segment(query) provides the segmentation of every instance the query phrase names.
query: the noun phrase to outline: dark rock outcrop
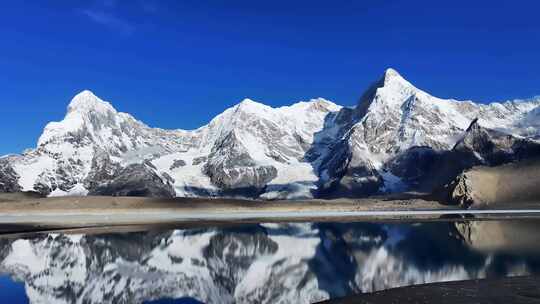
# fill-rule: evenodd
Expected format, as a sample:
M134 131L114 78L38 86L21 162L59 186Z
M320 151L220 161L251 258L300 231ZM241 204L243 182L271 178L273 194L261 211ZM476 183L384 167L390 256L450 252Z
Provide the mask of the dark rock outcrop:
M465 170L481 163L473 154L459 151L453 151L435 150L429 147L413 147L393 158L386 164L386 168L394 175L400 177L410 191L431 192L439 188L448 183Z
M454 145L453 151L467 153L474 155L483 165L494 166L514 161L521 160L537 156L540 156L540 144L531 140L522 138L518 138L500 131L485 128L479 125L476 118L468 128L463 138Z
M435 150L429 147L413 147L399 154L387 163L386 168L393 174L400 177L407 185L410 191L434 192L439 199L447 203L457 204L467 207L475 201L471 196L467 187L467 176L462 173L476 166L492 167L536 157L540 157L540 144L528 139L518 138L502 132L485 128L479 125L477 120L473 120L461 139L456 144L452 150ZM455 189L455 193L449 193L449 189Z
M328 154L328 158L322 162L326 164L321 168L321 174L323 182L320 186L319 191L319 196L324 197L365 197L376 193L383 184L382 178L369 160L363 157L363 153L357 149L355 145L349 144L348 139L333 147L333 150Z
M442 200L451 204L459 205L465 208L474 207L472 208L487 206L500 205L537 203L540 199L540 158L536 158L492 167L482 166L475 167L462 173L451 182L443 187L439 194Z
M99 186L113 179L120 170L120 166L112 161L109 154L104 151L97 151L92 161L91 170L86 179L84 183L85 187L90 190L95 189Z
M192 164L195 165L193 166L198 165L207 161L207 156L200 156L202 157L197 157L193 159Z
M448 202L454 205L458 205L463 208L468 208L475 203L476 199L474 195L473 186L469 177L466 173L462 173L456 177L456 179L445 185L443 189L444 201Z
M393 175L398 176L407 184L410 189L419 190L426 187L425 182L426 176L435 170L435 166L439 163L444 156L444 152L435 150L429 147L413 147L395 157L387 164L387 168Z
M150 168L143 164L133 164L119 171L111 181L100 185L90 191L90 195L130 196L149 197L165 197L170 198L175 197L175 191L169 181L163 179Z
M355 108L341 107L321 98L297 103L286 107L274 108L246 99L217 116L206 125L194 130L168 130L150 127L127 113L118 112L110 103L99 98L89 91L80 92L71 100L64 120L47 124L34 149L27 150L20 156L8 157L10 165L0 172L0 191L16 191L21 188L15 180L20 179L24 190L34 190L44 194L64 195L94 193L106 184L112 184L127 164L141 163L163 180L163 184L172 183L180 196L227 196L233 192L233 196L254 197L266 199L280 197L290 199L326 197L363 197L384 192L398 192L406 189L427 192L448 183L463 171L476 165L494 166L530 158L540 154L540 145L534 140L539 138L540 98L482 105L467 101L446 100L434 97L414 86L393 69L387 69L382 77L365 91ZM495 126L501 129L489 130L481 127L475 117L479 117L481 126ZM467 123L473 120L466 133ZM463 138L455 145L457 137Z
M21 190L21 188L18 183L19 176L13 169L7 159L0 159L0 192L17 192Z
M175 170L173 169L179 168L185 166L186 166L186 162L184 160L178 159L177 161L176 159L170 167L170 170Z
M537 158L540 157L540 144L528 139L518 138L502 132L481 127L475 119L467 130L464 136L449 153L449 157L457 159L458 163L449 161L448 157L442 160L445 164L456 164L456 169L461 171L454 178L435 190L435 195L446 203L455 204L467 208L473 205L481 205L499 203L507 203L513 201L529 201L540 199L540 193L534 189L540 187L540 172L538 172ZM530 179L524 179L527 175ZM521 171L516 171L519 167Z
M222 141L217 142L213 148L208 160L202 171L209 177L213 184L220 188L225 192L240 190L245 194L252 196L257 196L268 183L277 176L277 169L272 166L262 166L257 164L250 156L244 147L237 138L234 131L229 133Z

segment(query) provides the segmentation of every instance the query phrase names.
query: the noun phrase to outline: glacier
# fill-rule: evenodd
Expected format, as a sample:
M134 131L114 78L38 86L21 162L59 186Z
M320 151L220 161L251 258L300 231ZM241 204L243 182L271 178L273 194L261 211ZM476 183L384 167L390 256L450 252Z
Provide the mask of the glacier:
M411 188L395 165L396 158L403 161L411 150L419 147L428 148L435 152L452 150L475 118L482 127L536 142L540 139L538 117L540 110L540 98L485 104L434 97L405 80L397 71L390 69L363 94L355 108L343 107L320 97L288 106L273 108L247 98L217 116L206 125L194 130L167 130L150 127L129 114L117 111L112 105L86 90L76 95L68 105L66 115L62 121L47 124L34 149L0 158L0 191L36 191L49 196L100 194L181 197L245 197L267 199L306 199L316 197L351 196L358 197L385 192L402 191Z

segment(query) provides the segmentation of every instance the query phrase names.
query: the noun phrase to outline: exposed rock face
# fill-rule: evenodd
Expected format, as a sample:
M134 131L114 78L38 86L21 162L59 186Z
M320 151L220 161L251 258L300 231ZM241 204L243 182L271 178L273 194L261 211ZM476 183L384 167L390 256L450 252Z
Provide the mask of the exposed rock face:
M195 130L166 130L149 127L128 114L119 112L89 91L84 91L73 98L62 121L48 123L35 149L5 160L10 164L0 176L3 185L0 191L38 191L45 195L85 195L118 177L117 173L131 164L144 164L156 175L171 184L176 196L246 196L273 199L311 198L317 195L328 197L361 197L384 191L419 190L426 191L450 180L463 170L479 164L492 165L528 158L538 153L538 144L532 141L540 137L537 119L540 106L540 99L481 105L473 102L438 99L415 87L392 69L388 69L380 80L368 89L355 108L344 108L320 98L275 109L247 99L217 115L209 124ZM477 116L477 121L464 132Z
M323 181L325 182L320 189L320 195L332 197L364 197L376 193L382 185L383 181L372 162L364 157L362 151L358 151L358 147L349 143L350 137L336 145L325 161L323 167Z
M106 183L110 181L116 177L117 172L121 170L120 165L112 161L110 155L103 151L96 153L93 158L90 172L85 180L84 184L87 189L96 189L100 185Z
M452 150L448 151L438 151L428 147L413 147L389 161L385 166L393 175L401 177L401 179L407 186L408 190L430 193L428 192L439 191L442 186L447 184L453 180L465 170L481 164L477 157L472 153Z
M247 150L238 139L234 130L221 141L218 141L212 149L209 159L204 168L204 172L208 175L213 183L225 191L233 191L238 190L252 192L250 191L261 192L265 185L277 176L277 171L275 167L269 166L260 166L251 158Z
M194 165L198 165L202 163L205 163L207 161L207 157L205 156L200 156L202 157L198 157L194 158L192 164Z
M517 171L515 177L524 187L508 186L513 183L512 174L508 174L513 166L521 166L518 164L503 166L500 165L540 157L540 143L524 138L517 138L511 135L479 126L478 121L474 120L467 130L463 138L457 142L453 150L446 154L446 157L435 162L435 166L440 168L450 163L454 164L454 170L465 171L446 183L443 179L444 187L435 190L444 202L460 205L465 208L499 202L507 202L518 199L507 196L512 192L525 190L528 194L535 186L531 185L527 186L530 182L521 178ZM539 175L532 177L533 183L540 185ZM525 168L525 172L529 172L531 168ZM484 166L487 168L477 167L473 168L473 166ZM527 199L533 200L534 196ZM453 158L456 162L450 162ZM494 167L492 170L486 167Z
M357 107L356 117L357 121L353 126L353 143L360 145L367 153L381 155L381 157L394 155L414 146L427 146L437 150L449 149L453 144L454 138L461 133L474 117L472 116L480 107L472 103L451 101L436 98L420 90L404 79L395 71L389 68L379 81L375 83L361 99ZM469 113L468 108L473 108L473 113Z
M98 186L91 190L89 194L92 195L128 196L151 197L175 197L174 189L168 181L163 179L155 173L152 169L145 165L141 164L133 164L123 169L110 181L104 184Z
M475 198L473 185L471 182L471 180L466 173L462 173L452 182L445 186L448 192L448 197L446 201L456 204L464 208L468 208L479 199Z
M9 162L8 159L0 158L0 192L17 192L22 189L18 183L19 175L14 171Z
M369 189L375 188L379 191L396 182L406 185L409 190L428 191L448 182L465 169L482 163L471 151L456 149L452 150L459 138L463 137L467 128L476 117L482 117L475 123L490 128L503 128L506 133L524 136L531 133L531 128L526 131L522 125L523 117L540 106L539 102L523 103L510 102L502 104L479 105L468 101L460 102L436 98L416 88L393 70L389 69L382 78L371 86L361 98L348 123L344 125L343 137L330 151L329 155L322 163L321 178L324 186L345 183L351 179L345 173L353 154L356 159L353 163L362 169L359 175L367 184L355 185L355 189L360 189L365 185L366 194L372 193ZM513 153L526 156L521 150L529 150L528 141L514 145ZM528 148L517 148L523 144ZM532 120L526 120L530 127Z
M426 179L431 176L431 179L435 177L434 171L442 169L438 165L445 162L445 151L437 151L429 147L412 147L389 161L386 166L391 173L402 178L402 179L410 188L410 189L423 191L430 190L431 185L427 185Z
M175 160L171 166L170 169L171 171L177 168L178 168L182 167L186 165L186 162L184 160L178 159L180 160Z
M452 150L435 150L430 147L413 147L391 159L386 166L393 174L402 178L412 190L429 192L434 191L442 191L446 194L447 190L440 190L440 186L451 187L458 185L464 185L462 181L467 176L459 176L462 172L476 166L496 166L502 164L540 156L540 144L527 138L519 138L502 132L481 127L475 118ZM473 201L459 190L460 204ZM461 186L457 188L464 190ZM456 198L450 200L455 202Z
M522 161L491 167L481 166L470 169L461 174L454 180L446 186L442 192L443 200L464 207L478 207L512 203L514 204L527 203L537 203L540 197L540 158L535 158Z
M529 139L519 138L506 133L481 127L475 118L467 130L464 137L455 145L454 150L473 154L483 165L498 165L514 161L533 157L540 156L540 144Z

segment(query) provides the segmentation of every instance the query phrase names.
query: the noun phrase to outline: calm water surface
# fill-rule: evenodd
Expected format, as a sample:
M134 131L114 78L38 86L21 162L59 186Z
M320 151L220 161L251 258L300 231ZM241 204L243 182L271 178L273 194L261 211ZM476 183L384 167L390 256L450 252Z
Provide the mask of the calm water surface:
M38 234L22 237L0 236L0 303L267 303L308 303L358 293L422 283L479 278L540 274L540 221L522 220L518 221L485 221L396 224L368 223L319 223L247 225L228 228L214 228L98 234Z

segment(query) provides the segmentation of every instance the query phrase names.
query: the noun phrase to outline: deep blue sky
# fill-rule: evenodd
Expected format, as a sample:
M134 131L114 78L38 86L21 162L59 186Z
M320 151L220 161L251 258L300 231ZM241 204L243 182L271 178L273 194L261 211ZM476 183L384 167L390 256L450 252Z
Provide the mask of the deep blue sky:
M385 0L361 1L172 1L132 0L36 1L9 0L0 2L0 132L1 136L0 155L33 146L47 121L62 119L71 96L84 89L89 89L102 98L111 101L118 110L130 113L150 125L166 128L196 128L246 96L274 107L321 96L343 105L353 105L364 89L388 67L394 67L413 83L437 96L476 100L484 102L540 95L540 1L473 1L467 0L443 1Z

